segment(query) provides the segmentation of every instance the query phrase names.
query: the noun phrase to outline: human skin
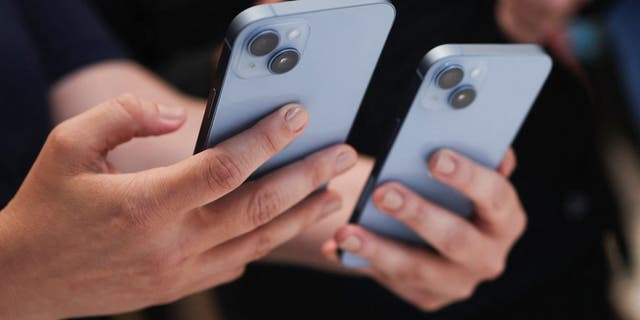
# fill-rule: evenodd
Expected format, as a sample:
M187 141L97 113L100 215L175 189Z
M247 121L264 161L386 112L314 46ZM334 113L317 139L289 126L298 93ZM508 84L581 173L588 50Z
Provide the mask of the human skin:
M498 0L496 7L496 15L498 23L503 31L512 41L524 43L535 43L547 46L552 54L561 62L580 75L582 75L581 67L568 43L567 34L567 29L572 19L578 14L581 9L594 0Z
M401 221L433 247L433 251L415 247L381 237L357 225L349 225L339 228L331 240L324 243L322 250L327 259L338 263L337 249L341 249L368 260L371 266L357 270L362 274L369 276L408 302L425 311L435 311L456 302L465 300L473 295L478 285L501 276L505 269L507 257L513 246L525 231L527 218L515 190L507 178L515 168L515 157L512 151L508 153L497 171L483 167L450 150L441 150L430 159L428 167L434 178L466 195L474 204L475 209L472 219L468 220L425 199L399 183L394 182L382 184L373 195L374 204L382 212ZM353 202L345 196L345 208Z
M0 319L53 319L121 313L153 305L171 302L190 294L233 280L242 275L246 264L262 258L274 248L295 236L307 227L340 209L341 197L333 191L315 191L334 177L350 169L358 159L355 150L345 145L336 145L249 183L244 182L257 168L300 135L308 124L308 114L302 105L288 105L268 116L251 128L210 149L172 165L133 173L120 173L116 164L107 161L108 152L134 138L167 134L180 128L185 123L185 109L155 104L132 96L125 96L102 104L57 126L50 135L33 167L16 195L0 213L0 274L4 275L0 292Z

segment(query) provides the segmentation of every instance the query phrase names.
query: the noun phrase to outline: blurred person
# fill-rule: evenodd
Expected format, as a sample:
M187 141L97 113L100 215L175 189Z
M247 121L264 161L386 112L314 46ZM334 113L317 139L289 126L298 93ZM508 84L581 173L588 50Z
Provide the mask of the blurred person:
M475 199L479 214L506 218L497 230L511 232L507 237L487 236L477 221L463 222L436 208L398 184L382 186L375 195L381 208L388 197L393 208L383 209L414 227L427 239L439 241L438 249L445 248L443 257L379 238L355 226L345 226L371 166L371 161L362 161L350 175L335 181L332 186L345 197L345 211L312 228L268 257L269 264L252 264L243 279L218 289L227 319L275 318L288 319L364 318L441 319L560 319L569 318L606 319L614 317L608 299L609 273L603 246L603 233L611 228L617 209L597 154L592 104L578 78L559 63L514 145L520 164L511 179L512 187L506 179L516 161L510 155L498 173L479 167L450 151L441 152L429 164L433 170L443 158L454 159L453 176L439 178L463 191L480 190L501 190L495 193L467 194ZM507 40L497 21L504 3L486 0L425 1L393 1L398 10L398 18L350 139L359 151L375 156L389 131L388 120L406 112L408 105L401 105L418 62L428 50L442 43L493 43ZM374 268L358 275L346 274L335 260L335 250L339 247L363 256L374 262ZM127 43L140 41L140 34L124 27L122 16L107 9L105 15ZM222 39L213 39L206 29L188 34L213 50ZM167 57L191 46L180 39L175 42L165 40L148 43L170 48ZM102 8L144 6L145 1L112 1L97 1ZM154 2L155 11L166 12L161 8L174 6L177 1ZM173 16L173 21L189 21L192 17L186 7L182 14ZM567 13L554 14L561 22L579 8L567 5ZM519 232L525 213L529 222L523 236L518 240ZM471 171L483 178L467 184ZM142 16L150 20L161 15L146 11ZM231 19L238 11L216 12ZM485 210L489 201L503 209ZM170 27L179 35L182 29L179 23ZM191 0L191 4L202 5L203 1ZM520 1L531 6L534 2ZM533 15L538 11L524 12Z
M120 47L90 12L82 0L0 0L0 46L2 50L0 100L2 107L0 148L4 151L0 160L0 273L4 275L0 293L0 319L53 319L119 313L176 300L187 295L233 280L242 275L247 263L259 259L274 248L340 208L342 199L333 191L315 191L334 177L350 169L358 159L355 150L345 145L332 146L248 184L242 184L256 169L303 132L309 120L306 110L300 105L284 106L249 129L202 153L189 157L203 110L201 101L181 94L126 57ZM120 94L126 90L167 104L159 104L131 95L124 95L93 107L97 102ZM142 163L151 170L140 171L134 168ZM153 144L142 137L158 136ZM159 150L172 150L167 157L160 154ZM48 134L53 123L59 124Z

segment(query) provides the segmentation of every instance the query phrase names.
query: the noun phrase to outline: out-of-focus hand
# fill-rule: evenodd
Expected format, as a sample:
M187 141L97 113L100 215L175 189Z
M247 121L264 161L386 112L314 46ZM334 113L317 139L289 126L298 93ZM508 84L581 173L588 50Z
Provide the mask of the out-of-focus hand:
M568 24L573 17L577 14L580 9L591 2L591 0L499 0L497 4L497 19L504 32L515 41L529 43L539 43L544 44L552 37L565 32Z
M351 147L340 145L326 149L253 182L243 183L253 171L296 138L308 124L308 114L302 106L294 105L286 106L267 117L250 129L208 150L175 165L131 174L121 174L105 159L109 151L132 138L169 133L180 127L185 121L184 110L157 105L128 96L104 104L63 123L53 130L32 169L16 196L0 213L0 272L3 276L0 288L0 319L52 319L118 313L172 301L189 294L234 280L242 274L246 264L260 258L310 225L341 208L341 197L330 191L319 192L308 198L309 194L355 164L358 156Z
M504 271L507 257L512 247L525 230L526 217L516 192L507 178L515 168L515 155L511 151L505 158L498 172L483 167L458 154L448 150L441 150L430 160L429 168L433 176L443 183L461 192L475 203L474 218L467 220L421 197L398 183L388 183L378 188L374 194L375 205L383 212L406 224L435 249L430 251L396 242L376 235L359 226L351 225L340 228L333 239L323 245L323 252L328 259L337 260L336 252L339 248L370 261L371 266L360 270L407 301L425 311L435 311L455 302L468 299L480 283L499 277Z

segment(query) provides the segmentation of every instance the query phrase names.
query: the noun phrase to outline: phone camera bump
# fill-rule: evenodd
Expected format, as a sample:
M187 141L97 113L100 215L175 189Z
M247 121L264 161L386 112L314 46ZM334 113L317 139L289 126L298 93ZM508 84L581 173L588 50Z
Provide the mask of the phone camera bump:
M469 107L476 100L477 94L476 90L470 86L463 86L454 91L449 98L449 102L452 107L456 109L463 109Z
M273 31L264 31L253 38L250 42L248 48L250 53L255 56L259 57L267 55L274 51L277 47L280 41L280 38L277 32Z
M461 66L453 65L449 66L440 72L437 76L436 81L439 87L446 90L453 88L460 84L464 78L464 71Z
M269 69L272 73L277 74L283 74L288 72L294 69L298 64L300 59L300 55L298 51L294 49L285 49L276 54L271 60L269 64Z

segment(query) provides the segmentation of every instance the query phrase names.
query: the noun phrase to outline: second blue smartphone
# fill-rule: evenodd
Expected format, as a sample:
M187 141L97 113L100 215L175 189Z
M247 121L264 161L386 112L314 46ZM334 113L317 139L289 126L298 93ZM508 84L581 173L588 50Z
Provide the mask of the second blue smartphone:
M487 167L497 168L514 139L545 82L552 68L552 60L540 47L533 45L443 45L432 50L425 56L418 69L416 83L417 90L412 105L383 157L379 157L351 220L380 235L411 244L424 245L423 240L405 225L378 210L372 202L372 193L380 184L393 181L402 183L427 199L464 217L471 217L474 205L461 194L432 178L428 171L428 161L433 154L443 148L452 149ZM343 264L349 267L365 267L368 262L348 253L342 253Z
M319 149L345 141L361 103L395 18L395 9L387 0L300 0L255 6L241 13L233 20L225 40L224 52L218 68L217 82L210 98L196 147L196 153L211 147L253 125L260 119L287 103L300 103L306 106L310 119L307 129L299 138L256 171L255 175L261 175L297 160Z

